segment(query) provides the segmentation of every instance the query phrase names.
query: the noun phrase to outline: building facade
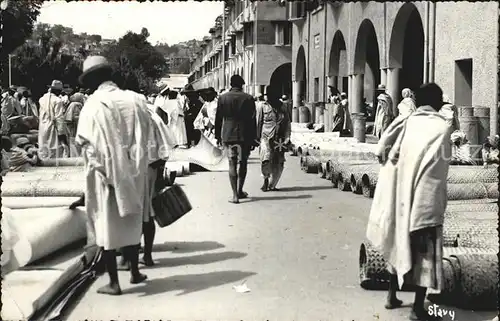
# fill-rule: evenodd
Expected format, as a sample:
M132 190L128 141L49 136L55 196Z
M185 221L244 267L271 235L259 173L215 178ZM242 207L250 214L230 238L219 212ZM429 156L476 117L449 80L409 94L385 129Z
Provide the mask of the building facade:
M415 89L424 82L437 82L457 106L488 107L490 112L490 134L498 134L499 81L498 77L499 55L497 47L499 39L499 2L353 2L349 3L310 1L290 3L290 18L293 23L292 50L292 73L294 106L300 106L303 101L311 103L327 101L327 86L332 85L348 94L351 112L361 112L364 98L369 103L375 99L374 88L383 83L395 102L394 109L401 98L401 90L406 87Z
M238 74L242 76L246 83L244 90L248 93L254 95L264 92L265 86L272 83L281 89L282 93L291 96L292 54L292 24L289 20L290 3L283 1L226 1L224 14L217 18L214 27L209 30L210 36L204 38L204 44L191 66L189 81L195 89L213 87L217 90L228 88L231 75Z

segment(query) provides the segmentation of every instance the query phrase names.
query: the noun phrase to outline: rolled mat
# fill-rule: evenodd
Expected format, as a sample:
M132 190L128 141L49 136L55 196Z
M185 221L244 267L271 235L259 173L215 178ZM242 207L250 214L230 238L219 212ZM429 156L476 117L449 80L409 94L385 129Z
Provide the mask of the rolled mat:
M8 196L25 197L29 196L36 197L50 196L79 197L84 193L85 185L84 181L74 181L72 185L64 181L44 181L39 180L35 181L13 181L2 184L2 197Z
M463 184L447 184L447 194L448 200L478 199L491 198L498 198L498 183L467 183Z
M84 161L82 157L75 157L73 158L64 158L46 159L42 159L41 162L41 166L44 167L50 167L71 166L82 166L84 165Z
M3 179L3 183L18 181L33 181L37 180L48 181L54 180L65 181L84 181L85 177L84 172L72 172L69 171L65 172L50 172L24 173L20 172L19 175L12 175L16 172L9 172Z
M374 172L370 173L366 173L362 175L361 179L362 189L362 195L368 198L372 198L374 197L374 193L378 179L378 173L372 173Z
M333 168L333 175L337 175L337 180L339 185L338 187L343 191L351 191L351 175L354 171L362 173L366 171L372 170L379 167L379 165L374 163L370 160L366 160L364 161L357 161L350 163L336 164Z
M14 225L19 234L19 238L23 241L19 244L24 244L23 249L19 249L25 257L19 265L21 267L44 257L72 243L87 238L85 211L78 209L70 210L66 207L60 207L58 208L36 208L13 210L7 211L8 215L12 215Z
M360 285L363 289L370 290L388 290L390 273L386 270L387 264L382 254L375 249L369 242L366 242L361 244L359 253ZM478 253L483 255L496 254L495 250L491 249L463 248L455 248L443 247L443 258L448 258L453 255L460 254ZM402 290L411 290L411 287L403 285Z
M497 203L493 202L471 203L465 203L453 201L449 201L447 205L446 212L468 212L474 215L474 212L493 212L498 211L498 207Z
M78 200L78 197L2 197L2 205L14 210L15 209L40 208L65 207L67 207L77 200Z
M345 178L343 173L341 172L339 173L338 173L336 177L337 181L337 188L341 191L351 191L351 189L350 180L347 178Z
M496 183L498 180L498 173L496 168L485 168L482 166L453 166L455 165L449 167L448 177L447 179L448 183L458 184L471 183Z
M202 134L200 140L197 145L188 149L181 149L177 148L172 150L168 161L177 162L186 162L195 164L209 171L229 171L229 164L226 151L215 146Z
M362 172L360 171L353 171L351 175L351 186L354 187L352 190L354 194L363 194L364 196L363 189L363 183L362 179L363 175L367 175L368 177L371 175L377 175L379 171L370 171L370 169L368 169Z
M84 169L85 170L83 166L60 166L58 167L32 167L25 171L21 172L9 172L8 175L33 175L36 173L50 173L71 172L79 172L84 173Z
M312 156L302 156L301 159L301 167L306 173L310 173L317 174L321 165L321 163L316 157Z
M321 163L319 167L318 168L318 176L321 178L326 178L326 163Z
M496 212L446 212L443 225L443 246L448 246L474 248L487 248L498 249L498 234L497 230L498 222L498 211Z
M308 150L309 148L307 146L303 145L297 147L297 155L300 156L305 156L309 155Z
M459 254L457 253L443 259L443 270L444 286L440 293L433 293L428 295L428 299L432 302L438 304L443 304L469 310L496 310L498 297L498 257L496 253L477 253Z

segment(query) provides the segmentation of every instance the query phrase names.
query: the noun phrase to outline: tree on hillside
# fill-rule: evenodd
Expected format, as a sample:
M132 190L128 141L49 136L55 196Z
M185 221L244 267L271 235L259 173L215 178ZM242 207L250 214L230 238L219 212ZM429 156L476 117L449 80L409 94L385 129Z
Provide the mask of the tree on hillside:
M13 1L9 1L6 10L2 12L2 20L3 24L2 37L2 41L0 53L0 58L3 62L7 56L20 46L31 36L35 22L40 12L40 10L43 0L17 0Z
M121 76L121 85L125 88L137 91L141 89L146 90L153 90L155 81L167 73L167 67L165 59L161 53L153 47L148 40L149 34L147 29L143 28L139 34L129 31L123 37L119 39L117 43L110 46L103 53L115 67L117 71Z

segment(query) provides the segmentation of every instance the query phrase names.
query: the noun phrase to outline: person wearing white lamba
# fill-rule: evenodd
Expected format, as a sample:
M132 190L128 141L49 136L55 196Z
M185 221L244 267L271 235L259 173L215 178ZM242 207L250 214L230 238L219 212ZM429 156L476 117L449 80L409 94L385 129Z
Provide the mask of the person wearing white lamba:
M63 157L65 146L68 146L68 141L67 137L68 133L65 122L65 110L64 103L59 96L63 90L63 86L62 82L58 80L54 80L51 85L49 90L45 95L40 98L39 103L40 107L39 116L38 140L40 157L45 158L52 158Z
M106 58L99 56L90 56L84 62L80 83L94 91L89 97L80 115L75 142L82 147L86 173L85 206L90 223L88 227L95 229L88 234L94 233L96 244L104 249L103 257L110 280L109 284L97 290L99 294L120 295L121 290L118 278L116 255L116 249L122 248L125 256L130 263L130 283L135 284L145 281L148 277L140 273L138 268L139 250L144 212L150 200L145 196L148 192L149 181L148 172L149 161L144 149L147 145L152 125L147 110L147 102L143 95L127 90L121 90L112 80L112 69Z

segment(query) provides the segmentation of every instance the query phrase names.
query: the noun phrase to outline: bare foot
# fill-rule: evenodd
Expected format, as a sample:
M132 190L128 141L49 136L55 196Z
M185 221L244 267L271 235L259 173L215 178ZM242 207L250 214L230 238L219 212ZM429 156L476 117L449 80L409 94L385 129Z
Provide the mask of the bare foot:
M149 267L150 266L154 266L155 264L152 258L151 257L147 257L146 256L142 257L139 261L139 263Z
M131 284L137 284L142 282L146 280L147 278L147 276L143 274L139 273L137 275L131 276L130 281Z
M121 289L119 285L120 284L109 284L102 287L97 290L97 293L101 294L114 295L121 295L122 293Z
M385 308L390 310L391 309L395 309L401 307L403 301L396 298L391 300L390 300L385 304Z
M443 319L437 316L433 316L429 315L427 311L424 309L423 309L419 311L415 311L413 308L410 314L409 319L409 320L414 321L439 321Z
M261 190L264 192L268 191L269 185L269 181L268 179L264 179L263 186L262 184Z
M244 199L248 197L248 193L244 192L245 191L240 191L238 194L238 198L240 199Z
M239 204L239 198L237 196L233 196L233 198L229 200L229 202L235 204Z

